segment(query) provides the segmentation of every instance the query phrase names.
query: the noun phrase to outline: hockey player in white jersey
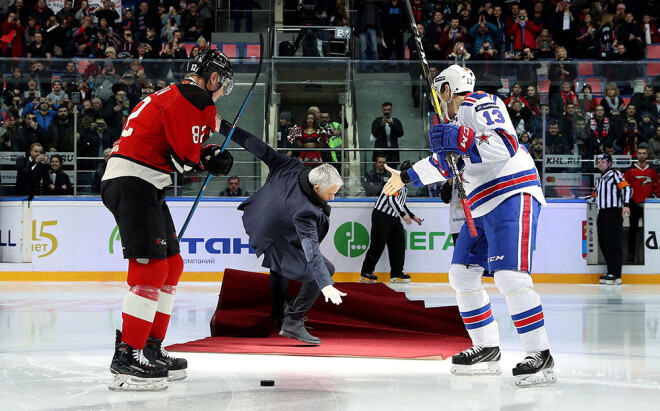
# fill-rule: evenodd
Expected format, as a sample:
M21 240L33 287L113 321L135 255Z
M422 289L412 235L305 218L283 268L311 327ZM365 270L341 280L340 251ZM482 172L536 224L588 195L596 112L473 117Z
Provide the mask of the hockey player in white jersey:
M395 192L407 181L418 187L448 178L460 178L463 182L478 235L471 238L467 224L463 225L456 243L449 274L450 284L455 291L459 310L474 346L452 357L452 373L459 375L500 374L501 370L498 364L500 357L498 326L492 315L490 301L482 282L484 269L494 276L494 282L506 299L508 308L527 355L512 371L517 385L524 386L556 382L553 372L554 361L550 354L540 297L534 290L530 274L539 210L545 202L535 165L529 153L517 141L515 130L502 99L483 92L474 92L475 77L471 70L453 64L434 79L434 88L442 102L447 104L447 117L451 122L434 126L429 133L431 156L417 162L411 169L401 173L389 168L393 175L383 189L387 194ZM461 176L454 176L446 160L447 153L452 153L459 168Z

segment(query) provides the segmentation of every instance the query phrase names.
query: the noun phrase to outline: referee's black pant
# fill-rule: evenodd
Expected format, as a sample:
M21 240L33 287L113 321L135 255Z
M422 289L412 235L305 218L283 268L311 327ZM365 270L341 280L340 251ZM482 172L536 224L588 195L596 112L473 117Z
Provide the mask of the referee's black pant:
M607 269L607 273L620 278L623 261L622 239L623 231L623 227L622 208L599 209L597 219L597 230L599 246L606 261Z
M387 244L390 264L390 277L396 277L402 275L405 257L405 237L403 227L399 217L391 216L376 209L372 210L371 224L371 242L361 269L361 273L373 273L376 265L382 254Z
M644 203L637 203L631 200L630 205L629 227L628 244L628 251L627 258L628 262L633 263L635 262L636 256L638 251L637 246L637 239L639 228L639 222L640 218L643 218L644 211L643 206Z

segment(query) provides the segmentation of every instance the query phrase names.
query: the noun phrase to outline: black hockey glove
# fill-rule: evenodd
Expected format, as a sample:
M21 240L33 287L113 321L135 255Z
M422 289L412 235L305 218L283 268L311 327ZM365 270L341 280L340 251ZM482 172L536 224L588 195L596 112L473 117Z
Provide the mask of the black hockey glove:
M215 176L228 175L233 165L233 158L228 149L221 153L221 147L217 145L208 145L203 147L200 162L203 168L211 174Z
M440 190L440 196L442 200L445 204L449 204L451 202L452 194L452 185L447 182L445 182L442 186Z

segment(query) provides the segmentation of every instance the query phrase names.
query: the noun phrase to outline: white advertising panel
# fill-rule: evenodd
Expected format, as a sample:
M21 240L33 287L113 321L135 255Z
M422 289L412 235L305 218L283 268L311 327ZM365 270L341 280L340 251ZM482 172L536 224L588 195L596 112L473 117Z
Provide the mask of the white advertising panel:
M656 274L660 273L660 202L652 201L646 201L644 209L644 231L645 265L648 269L648 274Z
M22 262L22 253L21 249L23 228L22 224L23 216L22 202L17 201L5 202L0 203L0 262L15 263Z
M32 217L32 264L13 264L10 270L59 271L125 271L126 263L122 256L119 234L112 216L99 201L35 201L31 203ZM228 267L246 270L265 271L251 248L241 222L242 213L236 209L238 202L228 201L201 201L181 243L181 253L186 265L186 270L192 272L219 272ZM583 225L586 218L585 203L549 203L541 213L533 262L533 273L587 273L584 230ZM410 201L409 206L414 213L424 220L423 225L405 225L407 248L405 270L414 273L446 273L449 269L453 248L448 223L448 206L440 203ZM335 264L337 272L359 272L370 240L372 201L355 202L333 202L329 233L322 245L322 253ZM20 246L22 210L20 202L0 203L0 254L3 262L20 261ZM191 201L172 201L168 202L176 227L181 227L190 208ZM390 270L386 252L377 266L377 271L386 272ZM12 247L8 245L9 230L11 234ZM660 232L660 223L656 230Z

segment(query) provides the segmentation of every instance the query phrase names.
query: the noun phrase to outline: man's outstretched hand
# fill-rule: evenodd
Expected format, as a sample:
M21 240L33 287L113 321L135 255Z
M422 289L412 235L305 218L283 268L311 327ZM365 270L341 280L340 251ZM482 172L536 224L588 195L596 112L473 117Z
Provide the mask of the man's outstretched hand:
M395 195L404 185L401 179L400 175L400 171L392 168L385 164L386 169L391 172L391 176L385 185L383 191L387 195Z
M325 298L325 302L330 301L338 306L342 301L342 296L346 296L347 294L338 290L331 285L329 285L324 287L321 291Z

